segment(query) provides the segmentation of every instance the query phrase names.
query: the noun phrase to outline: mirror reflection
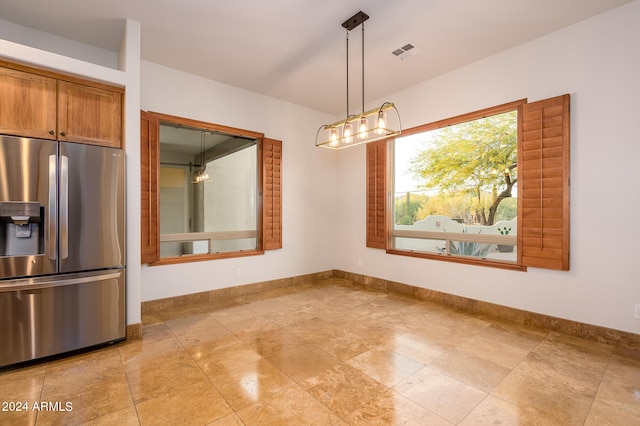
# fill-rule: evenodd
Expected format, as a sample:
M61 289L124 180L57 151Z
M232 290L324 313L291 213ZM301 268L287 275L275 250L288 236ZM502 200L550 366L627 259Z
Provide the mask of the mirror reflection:
M257 249L258 209L258 151L257 140L249 137L171 123L160 122L160 174L159 178L160 220L160 258L190 255L232 252Z

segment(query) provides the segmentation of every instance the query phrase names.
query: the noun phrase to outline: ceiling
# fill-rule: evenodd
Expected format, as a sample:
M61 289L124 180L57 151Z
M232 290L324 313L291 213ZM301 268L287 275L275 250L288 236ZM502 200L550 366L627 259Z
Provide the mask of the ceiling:
M345 31L341 23L362 9L370 18L365 25L365 102L383 99L395 92L627 3L632 0L296 0L63 0L0 0L0 19L113 51L119 51L124 27L124 17L141 23L141 59L332 114L344 113L346 106L346 71ZM350 32L350 95L352 110L361 107L361 27ZM419 53L401 60L390 52L408 43L413 44Z
M199 156L202 151L207 151L205 158L209 161L220 158L256 144L256 139L221 132L213 130L209 130L181 125L173 125L169 123L160 122L160 146L161 162L164 161L164 156L183 156L192 157Z

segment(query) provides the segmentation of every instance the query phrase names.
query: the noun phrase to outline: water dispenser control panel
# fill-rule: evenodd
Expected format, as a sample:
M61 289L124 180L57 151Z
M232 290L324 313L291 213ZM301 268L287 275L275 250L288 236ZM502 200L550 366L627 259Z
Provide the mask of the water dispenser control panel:
M43 212L40 203L36 202L24 202L6 201L0 203L0 255L29 255L42 253L42 241L40 224L42 220Z

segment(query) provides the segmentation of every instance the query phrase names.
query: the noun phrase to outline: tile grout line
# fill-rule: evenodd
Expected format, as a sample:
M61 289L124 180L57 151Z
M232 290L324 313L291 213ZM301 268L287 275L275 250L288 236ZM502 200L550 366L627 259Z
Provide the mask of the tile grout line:
M594 405L596 401L598 393L602 384L604 378L611 363L614 354L613 350L609 355L605 368L604 368L596 389L595 390L591 403L588 410L587 409L585 420L584 418L585 423L589 416L594 407Z
M140 415L138 411L138 407L134 397L133 393L127 372L122 353L121 348L122 347L118 347L118 353L127 385L133 406L137 419L139 425L141 425ZM142 338L142 332L141 335Z

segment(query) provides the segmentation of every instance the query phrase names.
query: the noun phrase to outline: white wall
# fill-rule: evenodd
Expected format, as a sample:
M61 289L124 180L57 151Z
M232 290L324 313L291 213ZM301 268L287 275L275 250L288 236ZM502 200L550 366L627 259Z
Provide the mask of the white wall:
M142 301L150 300L329 270L333 269L336 262L334 250L337 235L334 223L336 212L336 152L315 148L315 132L320 124L331 121L333 117L291 104L151 63L142 61L142 88L141 95L142 109L195 119L264 133L266 137L283 140L282 188L283 192L283 250L268 251L265 255L221 260L142 268ZM241 277L235 277L237 267L241 269Z
M365 248L365 147L339 152L338 165L338 204L342 213L336 268L535 312L640 334L640 320L633 318L633 303L640 303L640 275L638 271L640 231L640 196L637 188L640 152L637 124L640 113L638 98L640 91L640 0L422 84L387 98L397 104L405 128L524 98L533 101L567 93L571 93L571 271L563 272L529 268L528 272L517 272L391 255L379 250ZM363 267L357 267L357 259L363 259Z
M119 69L118 63L119 59L118 52L113 52L93 46L67 39L34 29L21 26L5 20L0 19L0 39L16 43L43 51L54 53L63 56L115 69Z

